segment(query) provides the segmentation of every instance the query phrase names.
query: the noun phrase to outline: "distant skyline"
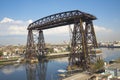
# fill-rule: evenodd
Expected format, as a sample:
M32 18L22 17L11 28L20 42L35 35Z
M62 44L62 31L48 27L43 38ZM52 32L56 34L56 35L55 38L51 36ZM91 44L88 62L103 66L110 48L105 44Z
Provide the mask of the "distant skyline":
M96 36L98 41L120 41L120 36L119 38L120 32L120 4L119 6L120 2L119 0L98 0L100 1L94 0L90 1L86 0L63 0L0 0L0 23L0 44L4 45L15 44L26 44L27 38L27 26L32 22L46 16L57 13L66 11L75 10L79 10L88 13L92 14L97 17L97 20L93 21L94 26L95 28ZM45 30L44 29L45 38L45 42L50 43L62 43L65 41L69 41L69 33L68 26L65 26L61 27L51 29Z

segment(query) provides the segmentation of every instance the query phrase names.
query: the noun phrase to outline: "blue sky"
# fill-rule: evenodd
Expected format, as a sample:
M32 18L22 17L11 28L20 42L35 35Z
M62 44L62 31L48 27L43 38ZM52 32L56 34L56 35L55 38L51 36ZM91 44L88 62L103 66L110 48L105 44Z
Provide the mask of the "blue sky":
M120 36L119 38L120 32L119 33L120 27L120 0L91 0L93 1L89 0L0 0L0 40L0 44L25 44L26 42L27 30L25 30L29 23L36 20L49 15L65 11L76 10L76 9L81 11L89 13L95 15L98 19L94 21L95 31L96 29L96 34L98 41L109 41L120 40ZM66 30L58 32L55 31L64 28L58 28L60 29L56 29L46 30L45 33L46 42L49 42L56 43L60 41L68 41L68 34L65 32ZM52 34L52 31L56 32L58 34Z

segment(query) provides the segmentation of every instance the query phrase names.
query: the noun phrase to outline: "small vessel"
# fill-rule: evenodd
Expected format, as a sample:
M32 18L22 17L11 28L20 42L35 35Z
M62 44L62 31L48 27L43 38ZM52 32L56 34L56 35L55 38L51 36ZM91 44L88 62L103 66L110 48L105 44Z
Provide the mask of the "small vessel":
M67 72L67 71L63 69L59 69L58 72L63 73Z
M66 73L67 71L63 69L59 69L58 72L58 76L61 77L65 77L66 75Z

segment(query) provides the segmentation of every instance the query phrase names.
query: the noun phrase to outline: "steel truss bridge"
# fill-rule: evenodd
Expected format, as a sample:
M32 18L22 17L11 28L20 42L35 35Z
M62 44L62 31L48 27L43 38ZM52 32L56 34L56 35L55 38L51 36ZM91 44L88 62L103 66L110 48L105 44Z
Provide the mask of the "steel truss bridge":
M43 32L44 29L54 28L55 27L67 25L74 24L74 27L72 33L71 46L71 50L69 58L69 61L70 65L76 65L76 64L80 66L85 69L87 69L90 62L89 54L91 53L91 49L97 48L97 42L95 33L93 25L93 20L96 20L96 17L90 14L83 12L82 12L78 10L75 10L71 11L63 12L51 15L40 19L30 24L29 25L27 29L28 29L27 43L26 50L26 58L36 57L36 56L40 59L46 55L45 44L45 42ZM35 36L35 32L37 32L36 34ZM36 36L37 34L37 38Z

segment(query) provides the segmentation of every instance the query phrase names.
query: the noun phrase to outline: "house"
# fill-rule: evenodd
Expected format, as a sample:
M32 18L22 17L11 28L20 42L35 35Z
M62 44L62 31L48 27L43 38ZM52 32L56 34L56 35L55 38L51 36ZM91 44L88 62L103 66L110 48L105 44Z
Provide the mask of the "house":
M87 80L111 80L112 76L111 74L94 74L94 75L90 77L91 78Z
M120 63L114 63L112 64L107 67L106 66L105 73L109 73L114 77L120 77Z

